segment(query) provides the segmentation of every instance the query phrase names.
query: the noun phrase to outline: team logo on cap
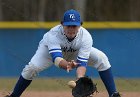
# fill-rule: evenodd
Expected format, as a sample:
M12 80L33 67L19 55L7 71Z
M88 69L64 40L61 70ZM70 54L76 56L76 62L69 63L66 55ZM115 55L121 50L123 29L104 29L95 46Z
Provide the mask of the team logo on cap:
M69 14L69 17L73 20L75 21L75 15L73 14Z

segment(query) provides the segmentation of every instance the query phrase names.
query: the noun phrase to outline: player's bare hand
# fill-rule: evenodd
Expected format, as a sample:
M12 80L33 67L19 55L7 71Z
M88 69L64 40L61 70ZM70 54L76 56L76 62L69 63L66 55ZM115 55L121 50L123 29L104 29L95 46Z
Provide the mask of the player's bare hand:
M67 72L68 72L74 68L76 68L78 65L79 64L81 63L78 63L73 60L69 61L71 62L68 62L67 68Z

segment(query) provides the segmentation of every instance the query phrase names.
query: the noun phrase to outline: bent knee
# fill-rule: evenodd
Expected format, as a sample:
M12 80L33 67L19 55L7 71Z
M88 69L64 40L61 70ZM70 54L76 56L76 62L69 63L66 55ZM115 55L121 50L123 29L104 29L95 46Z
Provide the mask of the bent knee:
M99 60L97 70L99 71L103 71L109 69L111 66L109 60L108 62L108 58L104 53L100 53L102 54L99 54L99 58L98 62Z
M36 75L37 77L38 73L42 70L40 69L36 66L30 62L28 65L26 65L22 72L23 79L24 78L28 80L32 80Z

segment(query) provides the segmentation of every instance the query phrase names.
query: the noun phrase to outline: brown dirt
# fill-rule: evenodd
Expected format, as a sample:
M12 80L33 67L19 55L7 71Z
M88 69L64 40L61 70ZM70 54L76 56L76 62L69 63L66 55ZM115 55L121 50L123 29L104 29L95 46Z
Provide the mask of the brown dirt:
M51 92L41 91L37 92L39 91L27 91L29 92L24 92L22 96L20 97L72 97L71 92L66 92L62 91L58 92L59 91L54 92L56 91L52 92L51 90ZM121 92L122 97L140 97L140 92ZM108 96L106 92L101 92L93 95L95 96L93 97L108 97ZM4 97L4 93L0 93L0 97Z

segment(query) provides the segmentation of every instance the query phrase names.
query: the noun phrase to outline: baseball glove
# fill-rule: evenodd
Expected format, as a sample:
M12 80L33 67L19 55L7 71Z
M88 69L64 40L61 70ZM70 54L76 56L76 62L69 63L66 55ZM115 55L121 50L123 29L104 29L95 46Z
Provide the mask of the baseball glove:
M79 78L76 82L76 86L72 89L72 95L75 97L88 97L94 93L95 91L98 92L97 89L96 84L93 83L91 78L87 77L83 77Z

